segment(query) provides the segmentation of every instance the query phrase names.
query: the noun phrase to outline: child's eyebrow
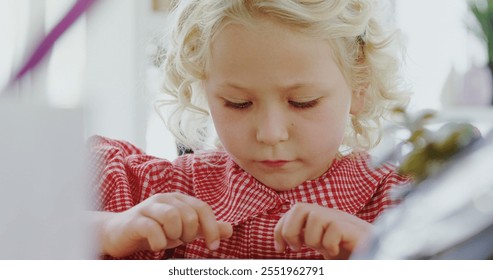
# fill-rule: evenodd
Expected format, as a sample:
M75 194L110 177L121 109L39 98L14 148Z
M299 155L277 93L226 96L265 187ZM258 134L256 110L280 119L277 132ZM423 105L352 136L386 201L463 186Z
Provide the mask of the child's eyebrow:
M233 83L227 82L222 84L221 83L220 87L225 88L232 88L244 91L249 91L249 89L245 86L240 85Z
M305 83L296 83L291 85L283 86L279 87L280 90L286 92L298 90L298 89L311 88L315 89L326 88L328 87L328 84L324 83L317 83L311 82L307 82Z

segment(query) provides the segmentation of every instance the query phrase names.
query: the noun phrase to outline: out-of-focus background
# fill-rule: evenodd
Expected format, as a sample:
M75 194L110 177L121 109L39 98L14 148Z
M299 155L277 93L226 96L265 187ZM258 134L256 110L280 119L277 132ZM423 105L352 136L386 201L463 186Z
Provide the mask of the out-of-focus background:
M21 91L24 98L46 101L51 106L59 108L69 108L84 107L84 127L86 136L97 134L131 141L137 145L159 155L174 158L176 154L173 141L157 118L150 106L157 85L155 79L158 74L153 62L165 24L169 1L97 0L87 13L83 15L59 39L47 56L34 72L23 79ZM2 43L0 47L0 88L4 87L32 51L39 41L67 12L76 1L72 0L1 0L0 5L0 36Z
M65 124L65 136L80 133L82 140L94 134L130 141L150 154L172 160L177 156L177 149L173 138L153 109L152 103L159 88L159 75L157 55L161 51L170 0L96 0L93 6L64 33L34 72L27 75L15 89L22 104L30 104L22 110L6 110L11 98L0 96L0 125L0 138L6 138L8 131L18 131L20 136L28 134L33 125L45 131L44 140L54 150L62 136L53 135L53 127L43 128L44 117L36 117L37 110L30 107L34 103L41 103L46 108L65 112L57 117L75 121L73 125ZM409 108L410 113L426 109L436 109L445 120L461 120L473 122L486 134L493 126L493 94L492 77L489 67L493 58L488 52L488 42L481 33L481 27L467 0L389 0L394 17L388 24L395 24L402 32L407 51L403 72L413 94ZM76 0L0 0L0 89L4 88L38 43L68 11ZM77 253L80 248L73 248L73 255L55 254L26 255L21 252L14 256L37 258L72 258L85 257ZM0 168L10 174L11 162L0 157ZM0 186L3 191L16 187L6 186L6 182L15 182L15 176L9 181L3 181L0 171ZM479 8L487 7L489 1L473 1ZM23 193L3 192L3 197L19 195ZM35 123L24 122L24 116L31 116ZM0 223L14 218L0 215ZM28 161L35 156L27 153L22 161ZM65 197L46 198L56 203ZM11 139L0 144L21 143ZM38 161L40 166L46 163L44 158ZM13 154L10 159L23 157Z

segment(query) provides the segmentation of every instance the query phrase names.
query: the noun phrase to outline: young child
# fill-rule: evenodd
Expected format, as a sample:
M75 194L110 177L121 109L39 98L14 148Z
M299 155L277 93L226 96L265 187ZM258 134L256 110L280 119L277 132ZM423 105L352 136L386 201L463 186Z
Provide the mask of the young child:
M166 55L164 92L172 97L158 104L175 105L167 124L185 146L193 148L194 153L181 156L171 162L148 155L129 143L95 136L91 140L92 155L96 161L94 181L99 195L100 212L94 212L92 218L97 231L102 253L107 258L151 259L170 258L264 258L321 259L347 258L372 228L371 224L384 209L393 203L389 197L390 188L406 181L389 165L374 168L366 151L378 142L380 121L395 104L404 100L399 88L398 63L389 50L393 38L384 33L376 17L375 0L333 0L329 1L287 0L181 0L171 13L175 21ZM217 149L206 149L209 137L219 136ZM215 132L209 132L208 119L213 121Z

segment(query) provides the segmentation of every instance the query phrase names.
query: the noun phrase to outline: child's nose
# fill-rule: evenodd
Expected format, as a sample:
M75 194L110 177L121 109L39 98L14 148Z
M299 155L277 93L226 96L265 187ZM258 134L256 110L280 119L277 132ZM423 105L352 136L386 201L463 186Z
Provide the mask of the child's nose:
M258 120L256 137L259 142L269 145L274 145L280 142L288 140L289 136L289 122L288 117L280 110L269 109L265 113L261 114Z

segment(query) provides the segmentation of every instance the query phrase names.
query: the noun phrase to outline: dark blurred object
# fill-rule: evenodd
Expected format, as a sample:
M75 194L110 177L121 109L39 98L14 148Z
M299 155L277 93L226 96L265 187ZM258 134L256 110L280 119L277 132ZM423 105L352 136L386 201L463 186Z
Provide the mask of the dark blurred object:
M473 143L481 138L481 133L476 127L468 123L462 122L449 122L445 123L439 128L430 129L427 126L434 121L437 112L430 110L423 110L412 116L402 108L395 108L393 112L402 117L402 122L399 127L405 129L410 135L389 152L378 165L384 162L395 162L399 167L398 172L404 175L412 177L415 185L417 185L428 177L433 175L445 166L449 160L472 145Z
M192 154L195 152L192 149L179 143L177 143L177 152L178 156L184 155L187 154Z
M375 223L375 229L368 242L356 249L351 258L356 259L493 259L493 134L489 133L485 138L477 138L470 125L446 125L444 136L436 136L443 133L435 133L432 142L421 141L417 148L411 152L403 163L414 167L403 168L418 174L417 181L407 187L401 204L383 214ZM432 165L435 159L444 157L433 155L430 149L447 155L447 159L440 159L440 165ZM409 138L413 140L413 132ZM468 140L463 143L461 139Z
M481 135L478 129L469 123L457 123L453 122L444 124L437 130L430 130L425 127L427 122L435 117L435 113L431 111L424 111L413 118L408 115L403 109L396 109L395 111L403 115L404 119L404 124L410 132L409 138L402 143L411 145L411 151L399 165L399 172L404 175L408 175L413 177L415 184L418 184L425 179L440 170L449 160L481 138Z

